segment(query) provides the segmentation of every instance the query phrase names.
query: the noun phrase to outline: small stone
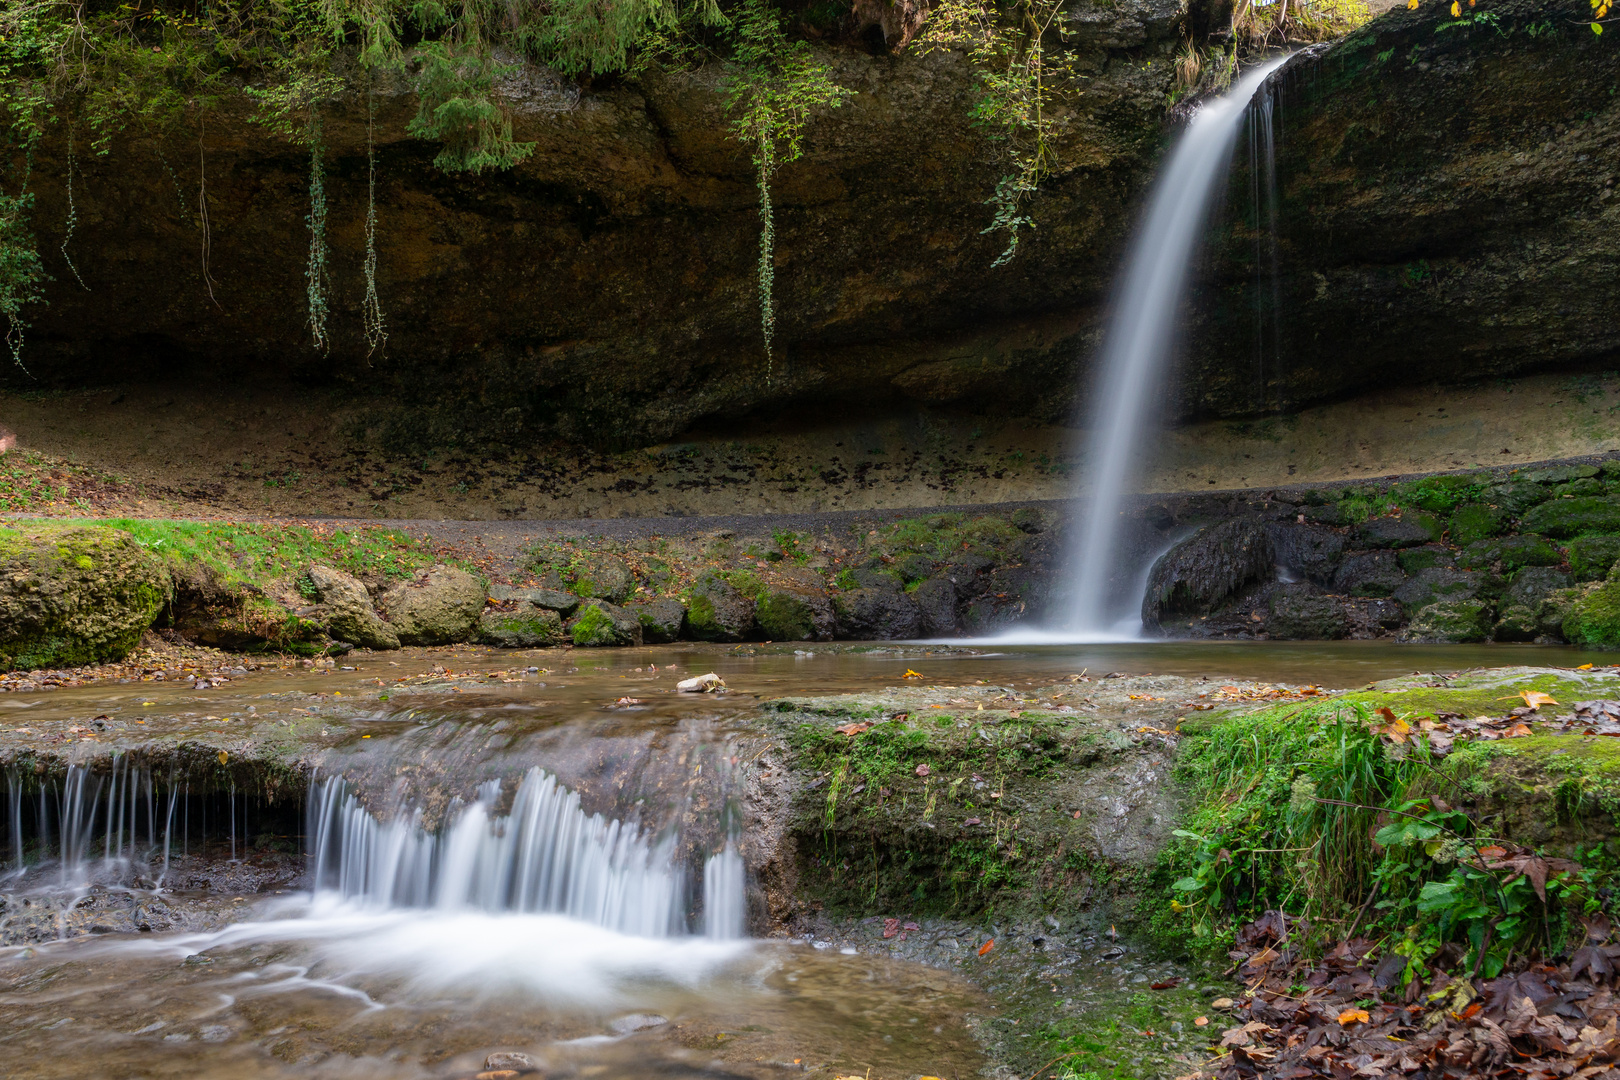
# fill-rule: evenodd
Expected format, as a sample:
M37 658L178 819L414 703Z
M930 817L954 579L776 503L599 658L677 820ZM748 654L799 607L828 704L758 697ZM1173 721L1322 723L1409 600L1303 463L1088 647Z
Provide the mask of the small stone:
M687 693L711 692L725 688L725 682L716 674L711 672L703 675L679 681L676 687L677 691Z
M484 1063L484 1070L508 1070L514 1075L525 1072L538 1072L538 1066L529 1055L518 1052L496 1052L487 1056Z

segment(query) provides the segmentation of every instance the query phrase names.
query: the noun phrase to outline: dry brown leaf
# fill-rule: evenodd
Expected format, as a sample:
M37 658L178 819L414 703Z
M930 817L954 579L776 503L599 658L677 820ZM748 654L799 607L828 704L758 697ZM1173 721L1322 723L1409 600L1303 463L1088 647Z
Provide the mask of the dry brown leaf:
M1520 692L1520 696L1531 709L1539 709L1540 705L1559 704L1552 696L1543 692L1526 690Z
M1348 1026L1353 1023L1367 1023L1370 1018L1369 1013L1364 1009L1355 1008L1346 1010L1340 1013L1337 1019L1341 1026Z

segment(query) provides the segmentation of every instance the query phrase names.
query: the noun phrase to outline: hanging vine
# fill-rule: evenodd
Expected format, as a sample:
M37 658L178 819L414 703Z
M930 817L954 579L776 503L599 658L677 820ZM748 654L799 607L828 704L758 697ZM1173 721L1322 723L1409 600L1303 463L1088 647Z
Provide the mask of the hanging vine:
M758 290L768 383L772 376L776 309L774 295L775 234L771 186L777 170L802 156L802 135L815 109L839 107L853 92L837 85L825 67L814 60L808 43L788 40L777 13L765 0L745 0L732 23L733 51L724 88L733 136L750 147L759 192L761 224L758 264Z
M374 137L374 96L368 86L367 102L368 110L367 138L368 198L365 225L365 254L363 264L365 292L362 304L363 327L368 346L368 356L386 345L387 334L376 286L377 259L376 244L376 159Z
M329 283L328 274L329 251L326 233L327 208L324 185L323 144L319 111L312 114L307 137L310 148L309 212L306 218L310 239L306 276L308 308L308 324L315 348L329 353L331 343L327 328Z
M83 281L68 251L68 247L73 237L77 223L74 193L75 151L74 128L71 122L67 126L67 163L66 182L67 212L64 227L64 235L60 249L63 258L76 280L85 291L91 291Z

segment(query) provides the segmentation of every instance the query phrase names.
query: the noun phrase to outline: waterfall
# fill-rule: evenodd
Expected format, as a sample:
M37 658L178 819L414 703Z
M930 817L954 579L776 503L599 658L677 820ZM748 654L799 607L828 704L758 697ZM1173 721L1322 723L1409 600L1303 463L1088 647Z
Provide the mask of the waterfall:
M1250 98L1285 58L1278 58L1244 73L1229 94L1203 105L1176 146L1154 188L1145 222L1130 246L1117 307L1106 330L1087 467L1092 486L1088 517L1073 530L1069 579L1075 584L1068 630L1081 638L1135 637L1140 631L1135 613L1119 610L1110 585L1119 560L1119 529L1124 499L1142 453L1149 412L1177 335L1189 266L1195 258L1210 204L1226 173Z
M560 914L612 930L645 937L664 937L686 933L687 874L676 856L678 836L657 837L632 825L583 812L578 794L559 785L555 777L534 768L519 783L509 815L493 813L502 788L498 780L481 786L473 803L454 807L439 831L425 829L420 809L402 807L384 822L373 817L340 779L317 782L311 796L308 829L316 894L330 893L384 907ZM703 879L709 937L734 938L743 936L743 867L731 845L708 860Z
M1263 404L1268 400L1266 385L1268 372L1273 379L1281 378L1280 316L1281 311L1278 236L1278 195L1276 169L1275 108L1277 97L1269 85L1255 94L1248 108L1250 190L1255 242L1256 291L1255 308L1255 402Z
M20 879L30 870L28 839L34 840L32 865L47 872L36 880L37 884L79 889L97 878L118 878L142 869L161 844L163 867L167 870L174 797L167 798L167 814L160 819L154 782L149 770L132 766L123 757L115 757L106 776L71 764L62 780L39 784L33 798L26 796L27 782L15 769L6 770L6 814L11 853L6 878Z

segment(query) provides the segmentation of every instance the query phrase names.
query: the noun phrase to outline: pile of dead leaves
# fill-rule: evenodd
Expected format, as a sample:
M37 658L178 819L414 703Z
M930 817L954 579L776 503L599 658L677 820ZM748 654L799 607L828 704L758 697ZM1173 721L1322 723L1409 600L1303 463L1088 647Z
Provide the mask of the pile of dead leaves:
M1615 985L1620 949L1606 915L1587 921L1587 942L1564 963L1538 962L1488 981L1421 968L1407 981L1409 959L1361 936L1342 942L1313 963L1294 953L1288 943L1301 927L1296 920L1273 910L1243 929L1233 956L1248 992L1214 1004L1229 1011L1231 1021L1214 1048L1218 1058L1183 1080L1295 1080L1299 1078L1398 1078L1402 1080L1459 1080L1477 1078L1530 1078L1534 1080L1620 1080L1620 1001ZM1450 946L1435 959L1454 964L1461 958Z
M1326 695L1328 691L1314 685L1299 687L1280 686L1272 684L1254 683L1246 686L1224 685L1213 691L1198 695L1203 700L1183 702L1181 706L1201 710L1214 709L1217 705L1280 700L1302 700Z

